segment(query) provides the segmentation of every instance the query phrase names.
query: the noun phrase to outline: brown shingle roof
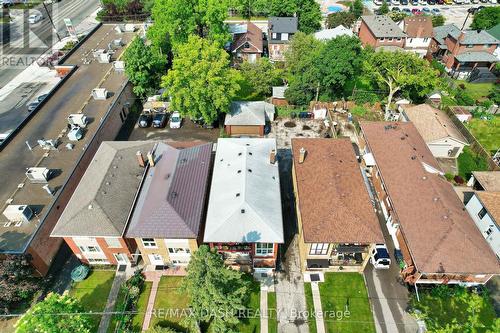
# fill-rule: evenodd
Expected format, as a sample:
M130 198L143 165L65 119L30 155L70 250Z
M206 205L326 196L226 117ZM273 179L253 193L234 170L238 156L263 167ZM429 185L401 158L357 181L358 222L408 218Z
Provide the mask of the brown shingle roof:
M263 45L262 30L258 28L255 24L249 22L245 25L247 25L247 32L240 34L235 34L233 42L231 46L231 51L234 52L240 48L242 52L249 53L263 53ZM245 48L244 45L247 41L249 44L249 48Z
M477 191L476 194L479 198L484 206L490 214L493 219L498 223L500 224L500 192Z
M473 171L472 174L477 181L481 184L485 191L500 191L500 171Z
M364 182L361 173L350 139L292 139L292 147L297 184L298 200L305 242L344 243L383 243L384 239ZM298 163L299 152L302 147L307 150L304 163Z
M421 104L419 105L413 105L403 106L404 111L410 121L412 121L420 134L427 143L433 142L433 141L445 138L450 137L463 143L467 144L466 140L453 123L451 119L442 111L427 104Z
M433 29L432 22L430 17L413 16L409 17L404 17L404 32L411 38L431 38L433 34Z
M361 122L361 127L369 149L373 154L388 194L391 200L393 209L417 269L423 273L460 273L473 274L500 273L500 268L496 257L482 236L449 183L439 175L428 172L422 163L437 166L437 162L411 122L400 123L378 122Z

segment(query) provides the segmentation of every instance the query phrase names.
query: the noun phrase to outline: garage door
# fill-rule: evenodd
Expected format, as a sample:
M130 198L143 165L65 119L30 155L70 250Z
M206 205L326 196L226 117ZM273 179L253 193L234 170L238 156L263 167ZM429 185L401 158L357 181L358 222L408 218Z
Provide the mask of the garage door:
M252 136L259 136L260 134L260 128L263 126L231 126L231 130L230 132L232 136L237 136L241 135L243 136L247 135Z
M449 145L435 144L430 144L429 147L434 157L442 157L446 158L449 157L448 152L449 150L453 148L453 147Z

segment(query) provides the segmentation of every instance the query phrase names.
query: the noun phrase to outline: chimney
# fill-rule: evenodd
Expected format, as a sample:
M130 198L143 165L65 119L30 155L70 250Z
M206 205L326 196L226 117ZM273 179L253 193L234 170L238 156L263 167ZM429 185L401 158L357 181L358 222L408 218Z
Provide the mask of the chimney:
M275 164L276 160L276 150L274 149L272 149L270 153L270 162L271 164Z
M303 146L301 149L300 147L299 156L299 164L302 164L304 162L306 154L306 150Z
M147 156L149 164L150 167L154 167L155 165L154 159L154 155L153 152L148 152Z
M145 167L145 162L142 154L141 151L137 151L136 155L137 157L138 162L140 167Z

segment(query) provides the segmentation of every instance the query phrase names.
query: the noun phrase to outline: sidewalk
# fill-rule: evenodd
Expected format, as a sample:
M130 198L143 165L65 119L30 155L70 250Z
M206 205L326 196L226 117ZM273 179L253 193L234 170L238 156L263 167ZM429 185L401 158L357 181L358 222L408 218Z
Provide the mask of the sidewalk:
M126 272L117 270L113 282L104 311L104 313L99 324L98 333L106 333L111 320L112 314L115 308L116 301L121 285L125 282L126 278Z
M261 284L260 299L260 333L268 333L268 304L267 300L268 296L268 292L267 287L262 286Z
M152 313L154 309L155 299L156 301L156 296L161 276L159 275L153 275L151 279L147 278L147 281L152 281L152 286L150 294L144 319L142 329L142 331L146 331L149 327L151 320Z
M319 286L317 282L311 282L311 285L313 301L315 314L315 318L317 330L317 333L325 333L325 328L323 318L323 314L320 295L319 288Z

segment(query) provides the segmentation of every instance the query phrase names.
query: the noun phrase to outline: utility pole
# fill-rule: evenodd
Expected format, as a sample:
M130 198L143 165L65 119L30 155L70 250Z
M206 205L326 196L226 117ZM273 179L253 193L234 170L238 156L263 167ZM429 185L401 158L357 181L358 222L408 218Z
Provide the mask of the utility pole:
M476 8L472 7L467 10L467 12L468 12L461 29L462 30L464 29L467 21L470 15L471 14L475 14L478 10L478 8Z
M57 31L57 29L48 10L46 6L45 2L42 2L44 8L47 14L54 31L58 39L58 41L61 41L61 39Z

